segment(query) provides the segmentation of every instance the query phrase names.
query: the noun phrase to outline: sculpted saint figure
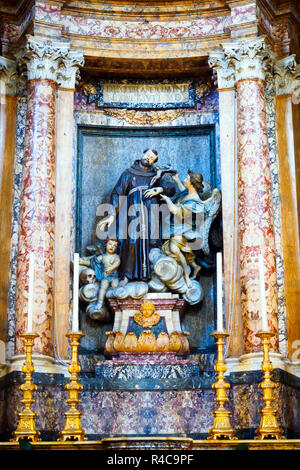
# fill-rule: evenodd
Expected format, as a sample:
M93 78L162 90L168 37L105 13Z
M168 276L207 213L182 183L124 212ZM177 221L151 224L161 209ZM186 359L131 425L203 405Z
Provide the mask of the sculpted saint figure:
M97 280L100 281L100 287L98 295L98 299L97 303L94 308L97 310L101 310L106 293L109 287L113 289L117 287L119 283L118 274L118 269L120 265L120 257L116 252L118 248L119 241L115 239L107 239L104 244L106 253L98 256L94 256L85 258L80 258L79 264L91 267L95 271Z
M111 194L110 201L111 206L114 208L114 212L102 219L98 225L99 231L104 231L111 226L117 218L118 224L118 231L117 238L122 242L119 273L122 280L120 285L124 285L129 281L149 281L151 277L149 254L151 248L159 245L162 238L161 229L159 225L159 217L153 215L151 209L155 203L158 208L161 202L158 196L163 193L172 196L175 192L175 185L166 181L164 177L164 172L154 165L158 158L157 151L149 149L144 151L140 160L136 160L133 165L122 173ZM122 195L126 200L126 211L122 210L120 202ZM122 233L123 227L129 228L127 233Z

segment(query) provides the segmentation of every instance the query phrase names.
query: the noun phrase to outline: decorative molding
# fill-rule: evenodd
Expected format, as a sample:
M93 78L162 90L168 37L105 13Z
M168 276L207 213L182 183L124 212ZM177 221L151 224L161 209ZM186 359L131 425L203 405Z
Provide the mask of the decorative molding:
M24 48L17 56L18 64L22 73L27 73L28 80L37 79L48 79L53 80L63 87L70 88L74 88L77 68L83 65L83 55L80 51L70 50L70 45L59 41L43 40L37 39L31 36L27 36L27 41Z
M132 125L151 125L163 123L172 121L184 115L184 110L182 109L150 111L143 111L116 109L104 109L104 114L108 116L116 118L121 121L124 121Z
M238 357L232 357L226 358L227 371L225 375L228 376L235 373L244 373L252 371L256 371L260 370L263 357L262 352L256 352L252 353L244 354ZM270 358L272 362L274 369L279 369L284 371L297 377L300 377L300 362L291 360L280 353L270 351Z
M297 64L295 57L295 55L290 55L276 62L274 66L274 74L275 90L277 95L292 94L296 99L299 104L300 96L300 64Z
M52 357L41 354L37 354L33 353L32 358L34 360L35 370L36 373L61 374L65 375L67 377L70 375L67 369L69 364L63 364L59 362ZM24 364L25 357L24 353L19 355L15 355L8 360L7 369L7 374L17 371L17 372L21 371Z
M7 58L0 56L0 93L8 95L15 95L17 90L16 89L17 79L16 62Z

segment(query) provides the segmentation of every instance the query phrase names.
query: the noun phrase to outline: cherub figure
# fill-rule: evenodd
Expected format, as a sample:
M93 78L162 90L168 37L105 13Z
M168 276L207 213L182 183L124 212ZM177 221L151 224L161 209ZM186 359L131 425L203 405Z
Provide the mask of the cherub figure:
M155 311L155 306L150 302L146 302L140 306L140 312L136 312L134 316L134 321L138 324L144 328L152 328L152 326L156 325L160 320L160 315L159 313Z
M107 239L104 244L105 250L105 254L101 254L98 256L94 256L90 257L80 258L79 264L91 267L95 271L97 280L100 281L100 286L97 303L93 309L101 310L105 296L107 291L110 286L113 290L118 286L119 282L118 275L118 270L120 263L120 257L116 252L119 246L119 241L116 239Z

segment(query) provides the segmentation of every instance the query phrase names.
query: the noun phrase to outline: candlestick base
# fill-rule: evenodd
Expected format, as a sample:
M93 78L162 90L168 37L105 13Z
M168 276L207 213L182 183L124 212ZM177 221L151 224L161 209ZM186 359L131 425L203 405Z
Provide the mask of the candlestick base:
M23 398L21 401L25 406L24 410L19 413L19 421L16 429L13 433L13 437L9 440L13 443L22 439L35 442L40 441L40 432L36 430L35 423L35 418L37 414L31 410L31 406L34 402L33 393L37 390L37 386L32 382L32 375L34 371L34 366L32 360L32 349L35 339L40 335L33 333L22 333L21 335L24 339L25 345L25 361L22 370L25 374L25 382L19 388L23 393Z
M214 419L213 427L208 431L209 435L208 440L226 439L236 440L235 432L230 423L230 418L231 412L224 407L224 403L228 401L228 397L226 395L227 390L230 388L230 384L225 381L224 374L227 369L223 356L224 339L230 335L225 331L217 331L210 335L217 339L218 357L214 368L217 373L217 381L211 387L216 390L216 398L213 400L218 403L218 408L212 412Z
M268 331L261 331L255 335L261 339L263 350L263 360L261 369L263 372L263 381L258 386L262 389L263 395L262 399L265 403L265 407L258 412L261 414L261 419L259 428L254 432L256 433L255 440L262 440L266 438L281 439L285 439L283 431L279 426L273 409L271 404L274 400L273 394L273 390L279 386L271 380L271 372L273 371L273 367L269 357L269 341L275 334Z
M80 403L78 396L83 387L78 381L78 374L80 371L80 366L78 360L78 353L79 339L85 335L81 332L70 332L65 336L71 338L72 356L70 366L68 369L71 375L69 383L64 387L68 392L69 397L66 401L66 403L70 404L70 408L64 415L66 419L64 429L59 433L60 435L57 441L68 441L66 440L78 441L87 440L86 433L82 428L81 423L81 419L82 413L77 408L78 403Z

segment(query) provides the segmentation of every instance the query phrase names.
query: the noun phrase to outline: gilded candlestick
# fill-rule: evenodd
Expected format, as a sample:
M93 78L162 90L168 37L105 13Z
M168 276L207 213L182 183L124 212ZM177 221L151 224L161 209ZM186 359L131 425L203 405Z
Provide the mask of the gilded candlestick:
M211 387L216 390L216 396L214 400L218 405L217 409L212 412L214 419L213 427L208 431L209 435L208 440L219 439L238 439L235 435L235 431L231 426L229 416L230 418L231 412L224 407L224 403L228 401L228 397L226 395L227 390L230 388L230 384L225 381L224 374L227 369L223 355L223 349L225 341L225 338L230 335L224 331L218 331L210 335L217 339L217 343L218 357L214 369L217 374L217 381Z
M24 409L19 414L19 421L16 430L13 432L12 443L23 439L35 442L40 440L40 432L36 430L35 421L36 413L32 411L31 406L34 402L33 393L37 390L37 386L33 383L32 376L34 369L32 358L32 350L34 341L39 335L31 332L20 334L24 338L25 348L25 361L22 370L25 375L25 381L19 388L23 393L23 398L20 402L24 404Z
M81 423L81 417L82 413L77 409L77 406L80 402L78 396L83 387L78 380L78 374L80 371L80 367L78 359L78 353L79 339L85 335L81 332L72 332L67 333L67 337L71 338L72 356L71 362L68 370L71 375L69 383L65 385L65 388L68 392L68 398L66 401L70 406L69 410L65 413L65 423L64 430L60 432L60 436L58 441L75 440L87 440L86 433L82 428Z
M269 341L275 334L268 331L261 331L255 335L261 339L263 351L263 360L261 369L263 373L263 380L259 385L263 393L262 401L265 403L265 407L260 411L261 416L260 427L254 432L258 435L254 439L260 440L267 438L284 439L283 431L279 426L275 414L275 412L271 405L274 400L273 394L273 390L279 386L271 380L271 372L273 371L273 367L269 357Z

